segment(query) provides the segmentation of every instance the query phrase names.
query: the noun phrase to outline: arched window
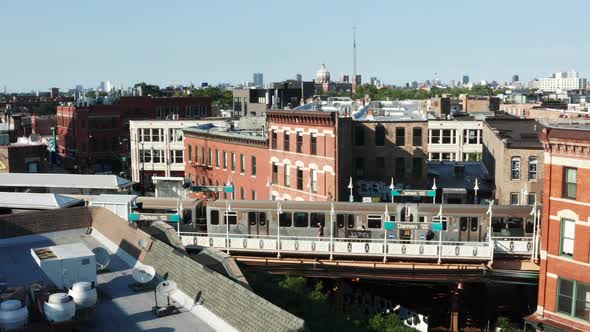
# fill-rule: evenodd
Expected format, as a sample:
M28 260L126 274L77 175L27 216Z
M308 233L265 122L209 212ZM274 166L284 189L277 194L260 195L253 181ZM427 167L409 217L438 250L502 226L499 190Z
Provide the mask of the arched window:
M375 129L375 140L376 146L384 146L385 144L385 129L383 125L379 124L378 124Z

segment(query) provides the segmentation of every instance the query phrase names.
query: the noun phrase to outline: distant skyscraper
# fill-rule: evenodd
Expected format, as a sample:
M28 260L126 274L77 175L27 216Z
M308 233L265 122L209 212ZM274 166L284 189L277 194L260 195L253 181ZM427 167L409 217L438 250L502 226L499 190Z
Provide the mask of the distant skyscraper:
M296 74L296 80L298 81L302 81L302 75L300 74Z
M463 75L462 78L462 84L469 84L470 79L468 75Z
M346 83L350 83L350 80L349 75L343 75L341 79L341 82Z
M519 82L519 75L515 74L512 76L512 81L511 81L512 83Z
M264 83L263 82L263 74L261 73L254 73L253 76L253 82L254 86L258 87L262 87Z

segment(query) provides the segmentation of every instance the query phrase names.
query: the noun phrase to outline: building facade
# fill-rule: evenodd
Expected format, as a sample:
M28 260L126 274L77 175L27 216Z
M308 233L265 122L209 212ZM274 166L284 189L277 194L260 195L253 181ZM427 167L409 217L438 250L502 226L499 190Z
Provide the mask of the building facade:
M460 97L462 105L462 111L468 113L478 113L495 112L499 110L500 103L500 99L496 97L480 96L465 95L461 95Z
M528 324L538 331L590 331L590 161L590 131L572 126L561 126L553 128L546 128L539 135L544 148L545 170L545 183L541 241L538 304L536 312L527 318Z
M57 111L57 122L58 154L65 168L77 172L89 173L104 172L118 172L126 169L129 161L127 157L129 153L130 141L129 121L145 119L196 119L211 116L211 99L206 97L166 98L138 97L120 97L118 103L104 104L95 104L81 101L76 105L58 106Z
M388 117L375 117L371 120L367 119L357 121L353 120L348 127L343 125L339 135L348 142L342 145L343 164L352 168L346 172L341 172L343 178L347 174L353 178L355 199L359 200L363 197L378 197L385 201L390 200L390 184L392 177L397 188L422 188L426 184L427 174L427 167L428 125L426 120L416 120L398 121Z
M542 78L537 81L537 88L542 91L547 92L565 91L580 90L586 90L587 79L578 77L578 73L575 71L571 71L569 72L558 72L551 75L553 76L546 78Z
M483 149L482 141L483 121L471 120L428 120L428 146L427 148L429 161L463 161L468 162L481 160Z
M247 200L264 200L270 198L270 188L267 184L270 162L267 138L260 131L244 130L234 130L227 128L213 127L209 128L184 128L185 166L185 176L191 179L193 186L224 186L230 183L233 187L234 191L233 195L222 192L216 192L204 190L193 191L192 196L199 198L207 197L218 198L229 198Z
M131 178L133 181L141 184L145 187L151 187L152 181L150 180L152 176L171 177L184 177L185 167L185 162L183 136L183 129L185 128L207 124L212 124L221 125L226 124L224 120L211 121L207 120L139 120L137 121L130 121L130 138Z
M484 121L482 134L483 140L483 161L490 175L495 181L495 193L494 198L497 204L508 205L532 205L536 200L541 201L543 186L543 150L537 134L541 128L535 120L523 119L497 119L489 118Z
M269 111L267 115L268 125L270 169L271 199L293 200L328 201L338 199L338 180L337 176L338 162L338 117L336 112L315 111Z
M25 144L17 143L6 145L0 145L0 173L42 173L48 171L47 156L47 148L46 144L36 143Z

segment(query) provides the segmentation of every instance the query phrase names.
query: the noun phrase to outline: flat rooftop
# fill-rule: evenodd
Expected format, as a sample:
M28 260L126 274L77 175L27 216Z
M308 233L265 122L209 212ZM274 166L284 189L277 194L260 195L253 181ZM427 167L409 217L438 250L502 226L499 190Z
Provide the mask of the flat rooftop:
M542 149L542 145L538 136L539 132L543 129L543 125L534 119L522 119L516 118L512 119L504 118L500 119L496 118L489 118L485 120L486 124L499 139L503 141L505 146L509 148L534 149Z
M189 311L168 317L158 318L152 314L151 309L154 304L154 292L136 293L127 286L134 282L131 273L132 268L111 251L111 259L108 272L97 274L97 280L98 302L95 316L80 329L86 331L164 331L215 331L205 321ZM0 257L0 274L5 277L8 286L28 284L40 281L50 283L49 279L37 265L31 255L31 249L43 247L81 243L91 250L97 247L107 247L102 242L91 234L86 234L86 228L52 233L52 235L35 235L10 239L0 240L0 247L3 253ZM166 299L159 295L158 303L165 303ZM30 326L30 329L39 330L41 326Z
M117 190L127 188L131 186L132 182L126 179L113 175L97 175L38 173L2 173L0 176L0 187L34 187L57 188L99 189L104 189Z

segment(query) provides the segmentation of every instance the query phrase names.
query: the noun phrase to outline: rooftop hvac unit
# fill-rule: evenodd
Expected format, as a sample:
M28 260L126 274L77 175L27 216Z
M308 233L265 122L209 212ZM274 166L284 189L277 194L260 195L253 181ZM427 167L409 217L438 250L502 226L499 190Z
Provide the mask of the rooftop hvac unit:
M73 284L80 281L84 281L96 284L96 261L94 253L82 243L73 243L64 245L39 248L32 248L31 253L32 257L53 284L58 288L71 288Z
M19 300L13 299L11 300L7 300L1 303L0 304L0 331L25 328L28 320L28 308Z

